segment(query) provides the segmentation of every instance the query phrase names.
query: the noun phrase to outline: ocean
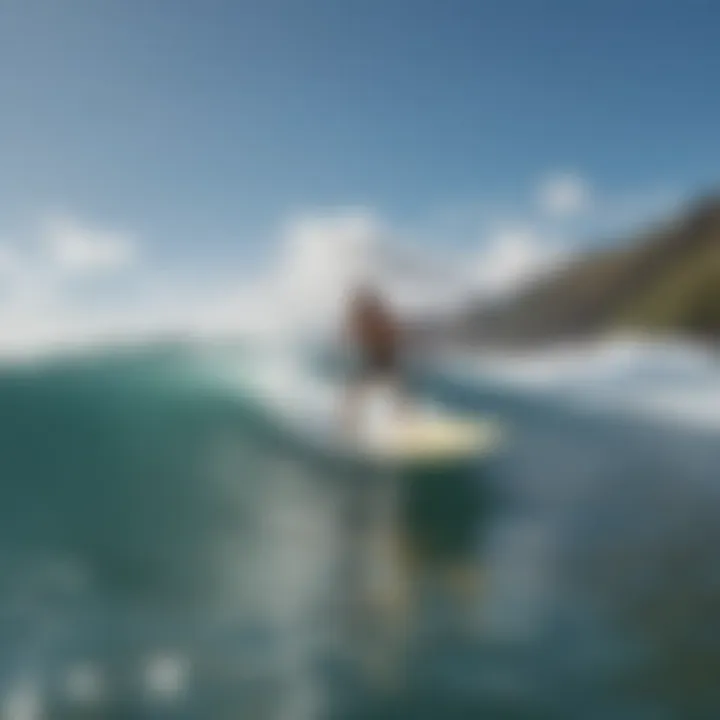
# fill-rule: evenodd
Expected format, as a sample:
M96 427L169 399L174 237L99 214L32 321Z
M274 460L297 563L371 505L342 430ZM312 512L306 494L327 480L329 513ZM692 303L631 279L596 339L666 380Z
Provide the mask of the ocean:
M418 379L419 390L460 410L497 417L507 431L500 454L450 475L430 472L407 478L312 458L270 428L228 372L242 349L175 344L97 351L73 357L6 363L0 372L0 719L60 718L437 719L471 718L656 720L720 717L720 444L716 431L704 425L664 422L649 413L635 415L496 380L486 374L437 370Z

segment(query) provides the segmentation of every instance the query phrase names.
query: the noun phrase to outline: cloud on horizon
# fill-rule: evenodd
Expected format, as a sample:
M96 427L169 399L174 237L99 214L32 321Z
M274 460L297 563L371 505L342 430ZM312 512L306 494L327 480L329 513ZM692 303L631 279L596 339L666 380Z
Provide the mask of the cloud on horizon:
M59 272L75 275L95 275L116 272L133 266L138 260L138 248L134 238L125 233L89 226L72 217L59 216L50 218L44 221L41 228L41 236L44 252L50 264Z
M576 216L589 208L592 202L592 193L588 182L578 174L569 172L550 174L540 182L536 191L536 202L543 213L558 218Z
M475 224L470 243L454 243L452 234L434 227L429 242L420 241L421 233L402 231L371 208L329 208L289 216L280 226L275 257L271 268L254 268L250 280L247 268L238 268L238 277L246 282L185 281L171 271L149 262L138 237L67 214L39 218L31 243L0 242L0 354L36 350L49 345L156 336L164 334L191 336L269 331L277 333L328 326L338 320L344 295L357 283L372 277L399 307L409 312L444 311L473 297L479 299L506 295L571 258L579 247L570 239L578 221L591 222L599 206L608 217L614 207L627 214L643 206L624 198L607 200L590 194L590 184L578 175L554 174L541 179L534 189L534 204L504 211ZM95 301L111 283L119 283L122 290L110 303ZM658 212L654 205L647 201L647 218ZM540 215L531 211L539 205Z

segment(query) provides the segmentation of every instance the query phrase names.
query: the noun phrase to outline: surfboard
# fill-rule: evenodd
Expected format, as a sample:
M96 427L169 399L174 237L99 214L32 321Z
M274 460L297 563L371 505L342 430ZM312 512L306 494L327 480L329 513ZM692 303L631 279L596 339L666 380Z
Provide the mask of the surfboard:
M239 368L238 377L245 393L253 397L258 405L277 427L307 446L337 457L345 457L353 461L400 468L461 465L494 454L502 443L502 433L499 423L495 419L460 415L447 408L426 399L418 399L399 410L391 389L381 383L368 389L361 401L357 421L349 432L341 420L344 389L340 381L315 372L305 363L293 357L268 357Z

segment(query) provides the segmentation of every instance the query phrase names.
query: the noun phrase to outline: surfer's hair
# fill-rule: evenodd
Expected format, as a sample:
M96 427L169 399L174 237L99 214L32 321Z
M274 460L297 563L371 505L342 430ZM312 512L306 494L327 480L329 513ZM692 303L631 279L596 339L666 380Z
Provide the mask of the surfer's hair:
M377 307L384 307L386 303L385 297L377 284L369 282L363 282L356 287L351 297L352 301L363 305L369 305Z

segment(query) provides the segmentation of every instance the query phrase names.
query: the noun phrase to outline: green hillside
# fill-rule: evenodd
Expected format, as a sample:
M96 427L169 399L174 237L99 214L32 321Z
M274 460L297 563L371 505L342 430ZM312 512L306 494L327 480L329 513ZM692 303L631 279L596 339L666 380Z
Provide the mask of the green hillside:
M504 343L532 343L629 329L687 334L707 339L720 339L720 199L699 203L679 220L656 227L617 248L586 255L550 277L545 278L511 299L493 307L479 306L465 313L458 325L463 336Z

